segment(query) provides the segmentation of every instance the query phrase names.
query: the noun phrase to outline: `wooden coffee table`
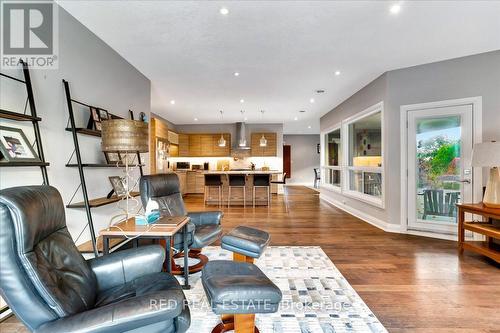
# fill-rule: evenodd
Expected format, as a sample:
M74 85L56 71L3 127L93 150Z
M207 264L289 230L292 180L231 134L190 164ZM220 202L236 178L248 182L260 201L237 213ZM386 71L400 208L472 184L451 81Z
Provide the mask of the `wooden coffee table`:
M109 243L111 238L124 238L133 239L134 243L134 247L138 246L138 238L165 240L166 244L166 271L172 273L172 257L171 253L172 237L178 232L183 229L183 235L184 253L189 254L187 238L187 225L191 218L184 216L178 216L174 217L164 216L153 223L148 225L136 225L134 217L100 231L103 241L103 255L109 254ZM190 288L188 280L189 272L186 268L184 274L185 282L183 288L186 289ZM184 267L188 267L188 255L184 255Z

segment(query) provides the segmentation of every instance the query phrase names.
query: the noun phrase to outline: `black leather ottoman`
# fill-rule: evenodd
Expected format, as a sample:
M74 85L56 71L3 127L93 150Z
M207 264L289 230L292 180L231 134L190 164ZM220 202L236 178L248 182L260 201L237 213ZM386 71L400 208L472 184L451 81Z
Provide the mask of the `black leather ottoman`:
M267 232L253 228L244 226L238 226L227 234L222 237L221 244L222 248L233 252L233 257L234 261L239 261L252 263L254 258L259 258L267 247L270 241L270 236Z
M222 315L222 322L213 329L212 332L226 332L234 329L238 332L245 333L253 333L258 331L254 324L255 313L272 313L277 311L282 298L282 294L279 288L254 264L242 262L227 261L215 260L206 264L202 271L202 283L208 299L214 313Z

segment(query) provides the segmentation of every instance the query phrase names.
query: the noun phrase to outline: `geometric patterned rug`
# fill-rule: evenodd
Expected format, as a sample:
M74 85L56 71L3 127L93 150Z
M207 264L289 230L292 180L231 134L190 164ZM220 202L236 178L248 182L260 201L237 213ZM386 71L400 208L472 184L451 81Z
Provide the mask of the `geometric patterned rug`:
M256 324L261 333L315 333L366 332L387 332L383 326L319 246L269 246L263 256L254 263L281 289L283 296L278 313L256 315ZM190 274L191 290L185 290L191 312L191 326L188 333L210 333L212 328L219 322L219 317L212 312L206 298L200 279L202 273ZM205 247L202 252L211 260L232 260L232 253L217 247ZM181 283L183 278L178 277Z

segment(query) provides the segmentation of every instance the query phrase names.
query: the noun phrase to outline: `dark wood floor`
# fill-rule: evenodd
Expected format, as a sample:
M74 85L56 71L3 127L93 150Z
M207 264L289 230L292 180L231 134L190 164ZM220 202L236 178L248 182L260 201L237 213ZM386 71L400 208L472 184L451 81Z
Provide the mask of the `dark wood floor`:
M270 232L272 236L272 245L320 245L358 293L390 332L500 332L500 267L488 259L468 252L462 258L457 255L456 242L406 235L386 233L320 200L316 191L302 187L289 187L290 210L286 214L281 196L274 196L272 208L258 207L223 207L225 214L223 225L225 232L241 224L257 227ZM185 201L189 210L211 210L217 207L203 207L203 196L188 196ZM21 332L20 325L14 317L0 325L0 333Z

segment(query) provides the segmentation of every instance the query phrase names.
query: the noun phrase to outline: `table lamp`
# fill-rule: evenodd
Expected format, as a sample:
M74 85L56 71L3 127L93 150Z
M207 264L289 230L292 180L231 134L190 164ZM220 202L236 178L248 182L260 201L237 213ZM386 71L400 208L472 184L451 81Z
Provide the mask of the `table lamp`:
M102 140L101 147L104 152L127 154L131 153L135 154L149 152L148 124L143 121L120 119L107 120L102 122ZM111 225L115 218L120 217L124 215L126 220L131 216L129 209L129 200L134 200L139 207L138 201L132 197L130 193L133 188L137 185L138 181L131 187L129 185L131 180L128 155L121 163L125 165L125 174L124 179L125 183L126 195L121 199L126 201L126 208L122 208L125 213L116 216L112 218ZM135 213L131 215L137 215Z
M479 143L474 145L472 156L472 167L490 167L490 172L483 200L483 204L487 207L494 208L500 208L500 168L499 170L500 162L500 142L491 142Z

